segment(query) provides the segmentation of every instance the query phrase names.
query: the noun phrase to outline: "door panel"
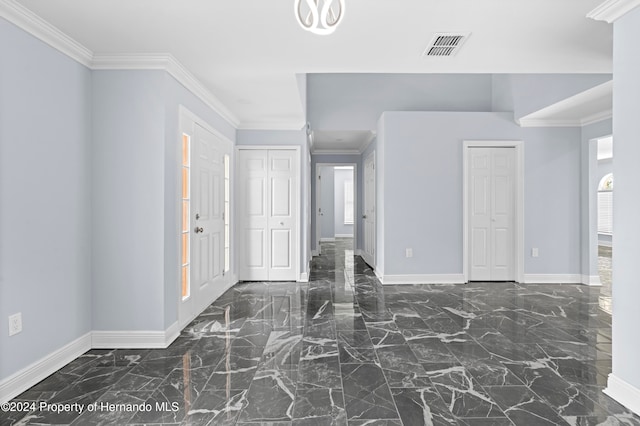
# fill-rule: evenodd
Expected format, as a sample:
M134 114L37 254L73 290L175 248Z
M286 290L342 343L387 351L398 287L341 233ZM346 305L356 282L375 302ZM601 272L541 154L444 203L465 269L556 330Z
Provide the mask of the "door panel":
M264 251L265 243L265 231L262 229L249 229L245 231L247 237L245 241L246 263L249 268L260 269L266 268L265 262L266 256Z
M291 268L291 254L289 249L291 246L291 235L289 231L285 229L284 230L276 229L272 231L272 245L271 249L273 254L271 267L274 268L286 269Z

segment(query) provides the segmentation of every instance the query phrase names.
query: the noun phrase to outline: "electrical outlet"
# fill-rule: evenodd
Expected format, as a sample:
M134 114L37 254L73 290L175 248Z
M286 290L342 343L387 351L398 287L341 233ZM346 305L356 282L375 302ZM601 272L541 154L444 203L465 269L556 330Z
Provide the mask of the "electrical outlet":
M22 314L20 313L16 313L16 314L9 316L9 336L12 336L21 332L22 330Z
M412 258L413 256L413 252L412 248L406 248L406 254L405 252L406 258Z
M539 253L538 248L532 248L531 251L531 256L534 257L538 257L539 255Z

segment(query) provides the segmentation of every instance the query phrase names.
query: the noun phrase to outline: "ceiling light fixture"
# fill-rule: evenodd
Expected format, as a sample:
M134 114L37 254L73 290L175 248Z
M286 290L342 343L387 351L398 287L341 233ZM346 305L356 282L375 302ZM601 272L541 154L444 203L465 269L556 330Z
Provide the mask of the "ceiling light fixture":
M344 0L295 0L295 12L297 20L302 28L315 34L326 35L333 33L341 21L344 15Z

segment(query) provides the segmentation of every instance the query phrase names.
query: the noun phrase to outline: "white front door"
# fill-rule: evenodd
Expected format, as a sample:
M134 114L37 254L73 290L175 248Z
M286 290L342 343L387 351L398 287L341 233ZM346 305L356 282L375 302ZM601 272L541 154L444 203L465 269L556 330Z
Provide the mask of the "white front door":
M223 143L213 134L200 126L196 124L192 156L193 160L192 177L193 181L192 190L192 220L193 224L191 282L195 308L199 311L203 310L219 295L219 291L222 286L225 250L224 249L224 158Z
M370 266L375 267L376 230L375 213L375 201L376 197L375 178L375 152L373 152L365 159L364 168L364 212L363 216L364 234L364 245L363 258Z
M474 147L468 149L468 180L469 232L469 281L515 281L515 255L517 251L515 236L515 160L515 148L505 147Z
M240 149L238 155L240 190L239 209L241 233L240 262L240 279L254 281L297 281L298 243L298 166L299 162L297 150L285 149Z

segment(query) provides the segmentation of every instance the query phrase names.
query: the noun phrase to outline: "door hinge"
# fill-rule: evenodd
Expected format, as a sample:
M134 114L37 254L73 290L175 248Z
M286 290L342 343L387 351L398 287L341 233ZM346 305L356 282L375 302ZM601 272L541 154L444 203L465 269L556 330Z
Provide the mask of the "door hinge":
M222 220L225 221L225 212L222 212Z
M318 179L321 180L321 175L318 175Z

